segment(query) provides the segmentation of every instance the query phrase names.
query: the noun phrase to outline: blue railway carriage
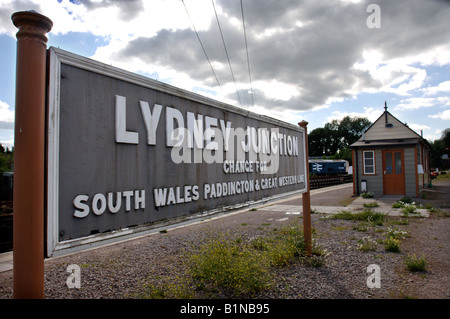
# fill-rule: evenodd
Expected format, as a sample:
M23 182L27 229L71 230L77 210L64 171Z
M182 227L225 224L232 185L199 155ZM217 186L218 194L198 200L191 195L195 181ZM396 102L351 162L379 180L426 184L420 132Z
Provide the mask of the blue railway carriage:
M309 171L311 175L329 175L348 174L349 163L345 160L318 159L309 159Z

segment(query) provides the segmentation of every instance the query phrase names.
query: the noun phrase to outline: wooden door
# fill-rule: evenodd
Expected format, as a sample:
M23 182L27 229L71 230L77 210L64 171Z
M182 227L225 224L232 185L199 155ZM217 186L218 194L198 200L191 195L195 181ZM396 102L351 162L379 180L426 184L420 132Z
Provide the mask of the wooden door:
M385 195L400 195L405 194L405 184L404 161L404 152L401 148L400 150L383 150L383 191Z

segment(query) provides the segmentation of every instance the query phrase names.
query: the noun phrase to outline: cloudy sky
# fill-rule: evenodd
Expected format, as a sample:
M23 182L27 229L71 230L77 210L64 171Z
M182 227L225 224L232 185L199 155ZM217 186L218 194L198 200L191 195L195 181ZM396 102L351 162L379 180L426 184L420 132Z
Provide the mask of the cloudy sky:
M55 25L48 35L48 45L60 48L255 112L277 118L295 124L302 120L309 121L309 131L346 115L367 117L372 121L381 116L385 100L392 114L429 140L440 138L442 131L450 126L450 29L448 25L450 14L450 0L337 0L331 1L305 0L169 0L0 0L0 144L13 146L16 32L10 17L15 11L34 10L49 17Z

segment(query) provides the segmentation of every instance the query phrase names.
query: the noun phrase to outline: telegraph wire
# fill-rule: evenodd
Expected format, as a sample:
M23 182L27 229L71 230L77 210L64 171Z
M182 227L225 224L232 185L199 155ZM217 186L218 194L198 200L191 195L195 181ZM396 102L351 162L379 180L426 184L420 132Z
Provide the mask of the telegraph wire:
M248 72L250 84L250 89L252 100L252 106L254 106L254 98L252 84L252 80L250 66L249 58L248 47L246 32L245 22L244 15L243 0L240 0L241 9L243 28L244 34L245 44L247 59Z
M200 44L204 54L210 67L213 74L220 89L222 93L222 96L226 99L221 87L220 83L216 74L209 58L207 54L204 46L201 40L197 30L193 22L191 15L190 15L185 3L184 0L181 0L183 4L187 14L190 20L192 26L196 34L198 40Z
M212 0L212 3L214 10L217 22L221 36L224 48L227 58L230 69L231 74L233 79L236 91L237 96L241 107L242 107L242 103L240 97L237 87L236 82L229 57L225 42L222 30L220 24L216 9L214 2L214 0Z

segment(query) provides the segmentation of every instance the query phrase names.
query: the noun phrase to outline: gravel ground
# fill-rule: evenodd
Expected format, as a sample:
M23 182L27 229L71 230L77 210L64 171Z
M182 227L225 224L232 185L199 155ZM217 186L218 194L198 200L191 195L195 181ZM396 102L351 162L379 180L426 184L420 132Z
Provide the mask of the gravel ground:
M312 222L317 243L329 252L322 267L310 267L300 261L281 268L277 268L275 286L252 298L285 299L365 299L429 298L450 299L449 287L450 253L449 248L450 220L441 213L426 219L410 218L408 225L394 225L399 229L407 231L411 236L402 240L399 253L386 252L382 244L377 244L375 251L363 252L357 248L359 240L366 236L379 240L384 239L391 223L387 222L382 226L371 226L365 231L354 230L360 224L355 221L324 219L324 214L312 214ZM121 299L138 298L146 282L157 283L165 278L175 278L184 273L183 260L195 244L200 242L212 232L228 232L245 240L269 234L289 223L302 220L298 215L288 215L284 212L270 211L263 207L255 211L250 211L167 231L92 250L47 260L45 266L45 294L47 299ZM335 191L311 196L311 205L345 205L352 202L351 186ZM427 258L427 271L414 273L405 269L404 257L413 253ZM0 273L0 298L7 299L12 298L12 271ZM367 285L367 267L372 264L379 265L381 273L381 287L369 289ZM69 275L67 268L72 263L81 267L81 288L68 288L66 281ZM435 203L448 206L442 199L448 198L450 181L439 184L446 193L428 201ZM301 197L285 203L301 205ZM229 298L233 296L222 295L216 297Z

